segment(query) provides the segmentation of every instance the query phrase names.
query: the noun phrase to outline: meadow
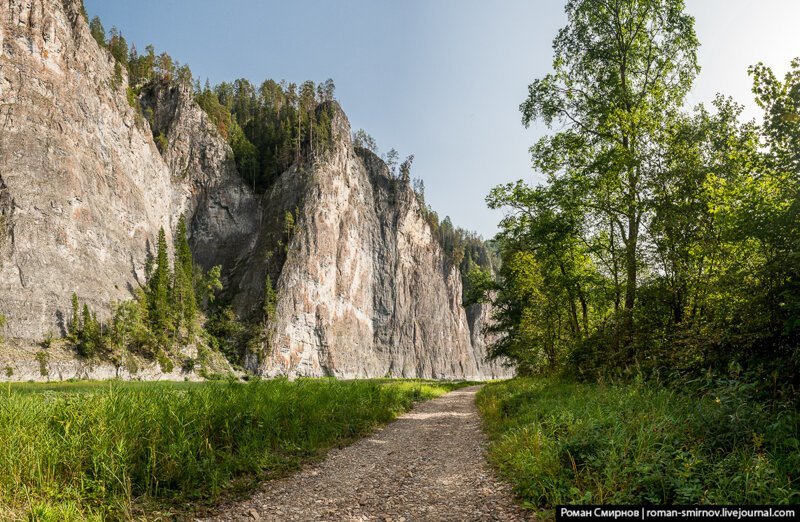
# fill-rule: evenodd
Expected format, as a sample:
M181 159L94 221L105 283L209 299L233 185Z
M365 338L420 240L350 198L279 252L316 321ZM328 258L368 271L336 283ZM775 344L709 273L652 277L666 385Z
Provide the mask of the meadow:
M688 393L640 384L581 384L553 378L518 379L487 385L478 394L478 404L491 440L490 457L528 509L541 510L545 518L552 516L552 507L561 504L800 504L800 414L788 405L769 406L753 399L754 387L737 382L717 383L711 388Z
M45 521L147 519L169 518L177 513L188 514L223 497L250 492L258 481L286 473L311 460L320 458L331 448L344 445L386 423L418 401L432 398L463 385L459 383L389 380L339 381L332 379L269 380L271 381L186 383L109 383L5 384L0 390L0 519Z

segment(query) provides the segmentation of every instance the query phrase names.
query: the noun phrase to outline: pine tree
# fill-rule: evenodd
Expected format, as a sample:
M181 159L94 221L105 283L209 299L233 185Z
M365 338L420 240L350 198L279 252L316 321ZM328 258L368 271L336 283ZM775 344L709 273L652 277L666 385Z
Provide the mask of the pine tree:
M80 329L80 315L79 304L77 295L73 292L71 300L72 313L71 320L69 324L69 338L72 343L77 343Z
M265 323L268 323L273 320L276 312L277 296L272 283L270 275L267 273L265 280L265 285L263 310Z
M149 305L148 309L150 320L155 334L162 336L167 334L170 324L170 273L168 257L166 236L163 227L159 231L157 247L156 261L153 273L148 283L149 289Z
M86 357L90 357L94 355L98 344L99 336L99 326L95 318L91 313L87 304L84 302L82 313L82 320L79 335L78 351L81 356Z
M92 36L101 47L106 47L106 35L105 30L99 17L95 16L91 21L89 25L90 27L90 32Z
M284 228L283 230L285 243L288 244L291 240L293 233L295 225L295 221L293 213L287 209L284 216Z
M174 269L173 300L176 310L176 319L184 323L191 333L193 328L197 305L193 282L194 269L191 251L187 239L187 230L185 218L181 215L174 240Z

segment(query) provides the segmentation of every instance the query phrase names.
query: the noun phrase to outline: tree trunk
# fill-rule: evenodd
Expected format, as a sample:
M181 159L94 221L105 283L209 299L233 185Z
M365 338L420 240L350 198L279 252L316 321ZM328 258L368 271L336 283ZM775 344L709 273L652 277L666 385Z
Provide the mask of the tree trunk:
M635 306L637 278L637 260L638 226L637 220L635 215L629 216L628 223L628 243L626 246L626 277L625 310L631 312Z
M619 279L619 262L616 248L614 232L615 228L613 218L609 217L610 229L610 248L612 260L612 264L614 283L614 309L615 313L618 313L621 305L621 287Z

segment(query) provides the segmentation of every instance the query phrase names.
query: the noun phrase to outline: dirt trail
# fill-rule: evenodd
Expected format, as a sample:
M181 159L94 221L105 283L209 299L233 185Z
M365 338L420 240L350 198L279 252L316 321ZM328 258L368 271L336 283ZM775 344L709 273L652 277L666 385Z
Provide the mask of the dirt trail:
M250 500L221 508L219 514L207 520L232 521L316 521L455 521L526 520L530 518L515 506L508 487L496 479L485 459L485 437L480 428L480 418L474 401L478 386L455 391L439 398L422 403L373 435L343 449L331 451L324 461L287 478L268 482Z

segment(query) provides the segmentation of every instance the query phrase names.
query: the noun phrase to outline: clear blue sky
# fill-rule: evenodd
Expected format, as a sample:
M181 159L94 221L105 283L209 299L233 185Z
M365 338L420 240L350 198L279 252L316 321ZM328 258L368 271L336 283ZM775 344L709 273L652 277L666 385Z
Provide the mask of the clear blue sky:
M267 78L291 81L335 79L338 97L354 129L363 128L376 139L382 151L392 148L416 156L413 175L425 180L428 200L441 216L450 215L455 224L492 237L502 213L486 209L484 198L493 185L519 179L537 183L541 178L531 170L528 149L545 128L523 129L517 107L525 99L528 83L550 71L552 38L565 22L562 0L299 0L278 2L255 0L84 0L90 16L99 15L107 30L114 25L141 50L149 43L191 67L196 77L216 83L243 77L258 83ZM750 94L746 66L761 60L782 72L792 57L800 54L800 33L795 27L800 17L800 2L792 0L687 0L688 9L697 19L697 29L701 42L700 60L703 70L689 101L692 105L713 99L715 92L727 93L748 106L747 117L759 117Z

